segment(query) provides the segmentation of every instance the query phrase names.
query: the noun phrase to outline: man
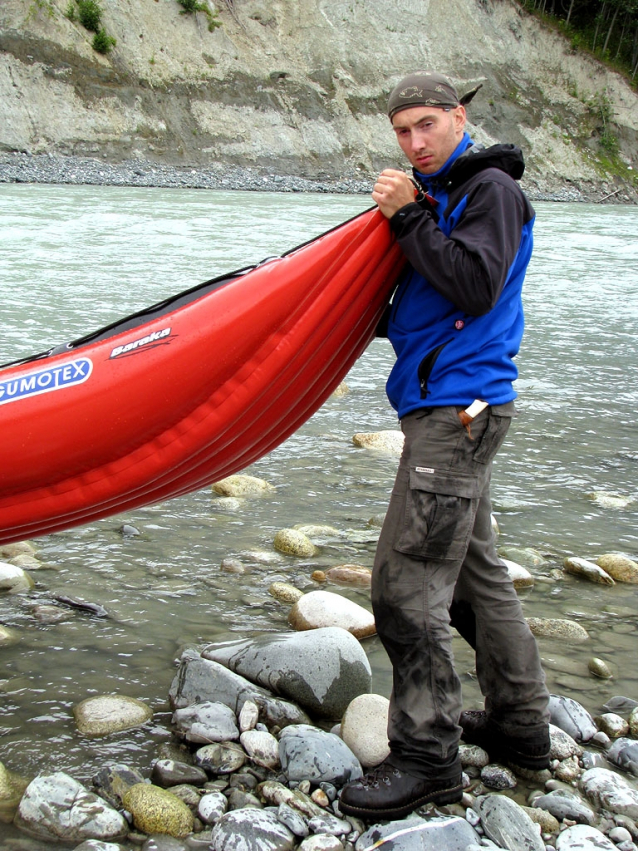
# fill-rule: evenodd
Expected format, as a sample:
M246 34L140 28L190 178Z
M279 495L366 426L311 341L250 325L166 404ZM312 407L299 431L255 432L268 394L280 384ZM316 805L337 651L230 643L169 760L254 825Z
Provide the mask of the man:
M521 290L532 247L533 209L515 181L525 169L520 151L512 145L476 146L465 131L466 106L478 89L460 99L451 82L439 74L418 72L403 79L390 94L388 112L397 141L413 167L414 182L402 171L387 169L380 175L371 195L389 222L410 265L394 296L387 321L387 334L398 356L386 389L401 422L405 443L373 570L372 601L377 630L394 668L388 728L391 756L362 779L343 787L340 810L367 820L397 818L428 802L447 804L462 798L462 772L457 750L460 736L487 749L491 758L536 770L549 765L548 695L536 645L505 567L496 555L489 488L492 462L514 414L512 382L518 374L513 362L523 333ZM461 686L453 665L451 625L475 648L478 680L485 699L485 710L461 713Z

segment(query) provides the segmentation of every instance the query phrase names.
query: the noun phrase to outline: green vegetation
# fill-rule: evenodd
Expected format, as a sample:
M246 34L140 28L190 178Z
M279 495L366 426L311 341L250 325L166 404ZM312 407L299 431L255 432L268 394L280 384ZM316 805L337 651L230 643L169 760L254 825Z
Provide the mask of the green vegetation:
M116 39L108 34L102 25L102 17L103 11L97 0L69 0L65 14L67 18L73 22L77 21L87 30L94 33L92 44L94 51L107 55L116 44Z
M206 0L176 0L183 8L181 14L196 14L198 11L203 13L209 18L208 29L211 32L222 25L217 16L217 12L212 12L205 1Z
M600 134L600 146L605 153L612 159L617 158L620 148L617 137L612 130L612 122L613 116L611 104L606 91L597 93L587 104L588 109L597 123Z
M548 25L565 34L573 51L586 52L624 76L632 86L638 89L638 0L517 0L524 9L540 18ZM590 152L600 173L608 176L614 175L634 186L638 185L638 176L630 168L621 154L620 142L614 127L614 115L612 103L606 89L592 93L579 91L575 81L568 79L567 90L570 95L585 105L586 115L573 141L579 147ZM591 136L597 139L597 152L591 149Z
M638 0L519 0L522 7L545 20L558 26L569 38L572 49L588 51L599 59L627 76L634 85L638 87Z
M99 33L101 22L102 11L97 0L76 0L77 4L79 21L84 28L95 33Z
M116 45L116 39L113 37L108 35L102 27L95 34L92 41L92 46L94 50L100 53L105 54L109 53L112 48Z
M33 0L30 5L27 15L27 20L34 20L40 11L44 11L48 17L53 17L56 10L51 0Z

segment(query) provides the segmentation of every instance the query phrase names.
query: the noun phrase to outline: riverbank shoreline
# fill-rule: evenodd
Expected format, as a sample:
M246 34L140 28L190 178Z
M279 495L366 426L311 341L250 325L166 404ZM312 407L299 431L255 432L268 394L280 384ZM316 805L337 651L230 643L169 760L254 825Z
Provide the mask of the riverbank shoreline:
M274 174L261 169L213 163L208 166L175 166L143 160L128 160L117 163L109 162L97 158L48 154L31 154L23 152L0 153L0 184L16 183L39 184L113 186L296 193L366 195L372 191L373 180L366 178L345 178L339 181L317 180L296 176ZM520 184L532 201L595 203L634 205L638 203L638 195L624 186L618 187L610 182L577 186L553 185L551 190L533 177L525 177Z

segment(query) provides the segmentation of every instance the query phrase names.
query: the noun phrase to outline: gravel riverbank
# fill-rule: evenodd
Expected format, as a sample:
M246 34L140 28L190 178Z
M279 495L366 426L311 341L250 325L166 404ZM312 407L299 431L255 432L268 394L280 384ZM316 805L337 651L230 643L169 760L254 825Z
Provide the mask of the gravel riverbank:
M312 180L304 177L276 175L260 169L212 163L207 166L174 166L142 160L131 160L118 163L111 163L95 158L10 152L0 154L0 183L22 183L151 187L309 193L370 194L373 184L372 178L345 178L341 180ZM547 181L546 185L532 176L522 180L522 186L532 201L576 202L630 204L638 204L638 193L625 187L617 187L611 182L574 186Z

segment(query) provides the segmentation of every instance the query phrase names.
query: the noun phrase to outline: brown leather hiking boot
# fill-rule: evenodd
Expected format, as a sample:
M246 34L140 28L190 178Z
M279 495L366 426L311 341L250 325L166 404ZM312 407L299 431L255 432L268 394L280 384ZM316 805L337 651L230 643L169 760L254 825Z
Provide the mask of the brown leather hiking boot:
M355 816L364 820L387 820L404 816L421 806L431 802L442 805L460 801L463 793L461 772L451 780L424 779L412 776L396 768L387 759L359 780L348 783L342 790L338 806L344 814Z
M487 751L491 759L501 762L507 762L519 767L534 770L542 770L548 768L550 763L550 745L549 726L538 728L524 736L511 736L503 733L484 710L469 710L461 713L459 723L463 729L462 738L465 743L477 745Z

